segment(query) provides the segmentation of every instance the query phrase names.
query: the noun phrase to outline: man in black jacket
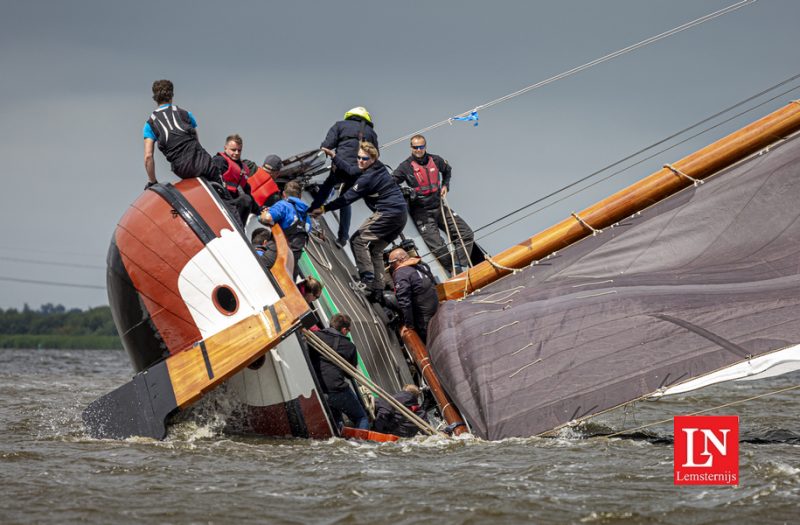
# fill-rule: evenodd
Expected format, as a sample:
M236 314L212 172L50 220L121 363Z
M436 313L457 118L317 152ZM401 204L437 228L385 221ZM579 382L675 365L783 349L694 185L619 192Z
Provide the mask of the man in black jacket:
M353 166L357 164L356 158L360 143L364 141L369 142L378 148L378 138L374 128L370 113L363 107L355 107L346 112L343 120L336 122L329 130L320 148L334 150L340 159ZM318 208L326 201L334 186L341 184L339 195L343 195L355 182L356 178L349 175L339 170L333 165L330 173L320 187L311 205L311 209ZM341 248L345 245L349 237L351 211L349 205L341 208L339 212L339 226L337 236L337 243Z
M373 213L351 237L351 247L359 274L361 287L373 301L378 301L384 286L384 275L383 250L403 231L407 218L407 207L400 188L394 182L386 167L378 160L379 152L375 146L367 142L362 142L357 157L357 167L349 164L336 153L326 148L321 148L332 160L337 169L357 179L353 186L343 195L311 212L313 216L319 216L322 212L337 210L361 198Z
M441 157L428 153L425 136L415 135L411 140L411 156L401 163L392 174L397 184L405 183L412 191L409 200L409 211L425 243L447 272L452 272L454 263L457 274L469 266L469 255L472 250L474 235L471 229L464 220L444 203L443 198L448 194L451 176L451 166ZM453 246L448 246L440 235L439 229L448 232ZM451 248L455 254L455 262L449 254Z
M433 277L429 267L418 258L411 258L403 248L397 248L389 254L389 262L395 287L397 302L401 312L403 325L401 329L401 337L406 329L412 328L416 331L422 341L426 342L428 324L438 308L438 298Z
M312 361L322 385L323 392L327 394L327 402L333 413L335 421L341 429L342 423L342 413L346 414L357 429L369 429L369 419L362 405L351 388L348 378L340 368L316 352ZM357 353L355 345L346 337L350 331L351 319L343 314L335 314L331 319L329 327L315 333L324 342L346 361L353 366L357 368Z
M416 425L409 420L395 408L383 399L376 400L375 411L375 420L373 428L378 432L393 434L402 437L412 437L421 431ZM394 395L393 398L399 402L423 420L427 420L427 416L426 412L422 407L419 399L421 394L420 389L414 385L408 384L404 386L402 391Z

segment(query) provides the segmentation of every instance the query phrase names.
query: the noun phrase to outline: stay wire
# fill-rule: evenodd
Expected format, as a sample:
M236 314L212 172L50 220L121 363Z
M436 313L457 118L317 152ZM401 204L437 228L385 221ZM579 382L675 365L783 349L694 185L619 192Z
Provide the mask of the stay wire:
M473 112L488 108L554 82L573 75L597 65L691 28L739 9L758 0L743 0L730 6L683 24L660 34L648 38L644 40L581 65L559 74L473 108L456 115L456 118L467 116ZM452 122L453 117L446 119L393 140L382 145L379 149L384 149L409 139L418 134L422 134Z
M665 143L754 100L788 83L800 78L800 72L789 78L716 113L672 134L629 155L591 173L584 177L520 207L480 227L473 231L476 233L508 218L526 209L588 180L637 156L649 150ZM778 95L781 96L792 91L797 87ZM771 98L768 102L775 99ZM661 150L660 153L667 150Z
M754 100L788 83L800 78L800 72L764 90L695 123L665 138L647 146L586 176L529 203L474 230L475 233L479 232L550 198L560 194L598 175L664 143L698 127ZM531 216L553 206L594 186L626 171L699 136L800 88L800 86L794 86L757 105L743 111L713 126L707 128L681 141L660 150L638 161L612 173L598 180L592 184L585 186L491 231L474 239L476 241L486 238ZM421 257L427 257L431 253L424 253Z
M638 161L612 173L592 183L566 195L552 202L518 218L485 234L475 238L476 241L490 236L527 218L605 181L653 158L733 120L800 88L800 86L795 86L759 104L734 115L683 140L660 150ZM554 193L556 194L575 185L574 183ZM542 201L544 199L538 199L523 209ZM479 229L482 229L491 225L491 223ZM612 167L620 163L614 163ZM585 177L583 182L589 177ZM608 168L599 171L605 171Z

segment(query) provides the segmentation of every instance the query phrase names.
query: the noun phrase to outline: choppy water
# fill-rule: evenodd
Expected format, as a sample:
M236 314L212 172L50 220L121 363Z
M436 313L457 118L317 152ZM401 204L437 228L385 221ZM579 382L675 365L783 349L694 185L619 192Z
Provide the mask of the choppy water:
M88 438L81 427L80 412L88 402L131 378L126 355L117 351L44 351L0 350L0 523L256 523L690 523L798 523L800 519L800 389L715 412L740 415L740 485L736 487L675 487L672 481L672 423L647 429L646 439L608 439L597 435L799 384L800 375L795 374L761 382L724 385L675 399L638 404L634 411L620 411L581 430L560 433L559 437L489 442L471 439L451 441L428 437L381 445L344 441L268 440L228 436L221 432L218 413L180 423L163 443L147 440L101 441Z

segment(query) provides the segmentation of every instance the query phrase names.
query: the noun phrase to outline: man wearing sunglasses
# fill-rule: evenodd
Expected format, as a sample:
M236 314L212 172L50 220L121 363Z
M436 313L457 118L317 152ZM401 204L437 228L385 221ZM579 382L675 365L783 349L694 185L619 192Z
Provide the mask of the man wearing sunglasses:
M379 151L374 145L368 142L362 142L357 153L357 166L352 166L342 159L340 155L328 148L321 148L332 160L337 169L353 177L357 177L353 186L342 195L325 205L311 211L312 216L318 216L327 211L334 211L363 198L366 205L373 213L356 231L350 238L351 248L359 274L359 287L369 298L373 302L379 302L382 298L385 270L383 262L383 250L403 231L407 218L407 207L401 191L392 178L385 165L378 161Z
M455 264L455 272L459 273L469 266L469 255L472 251L474 235L468 224L443 201L448 192L451 176L451 166L442 157L428 153L426 139L421 135L415 135L410 141L411 155L399 165L392 175L398 185L405 183L412 191L409 200L409 211L425 243L446 271L450 272ZM440 229L450 234L450 244L446 243L440 233ZM451 248L455 256L455 262L450 254Z

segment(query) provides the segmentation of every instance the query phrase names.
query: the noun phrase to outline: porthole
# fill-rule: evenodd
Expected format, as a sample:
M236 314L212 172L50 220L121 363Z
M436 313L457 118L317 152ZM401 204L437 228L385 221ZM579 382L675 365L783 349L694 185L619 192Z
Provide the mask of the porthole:
M211 295L215 306L223 315L232 315L236 313L239 305L237 297L234 291L229 286L223 285L215 288Z

